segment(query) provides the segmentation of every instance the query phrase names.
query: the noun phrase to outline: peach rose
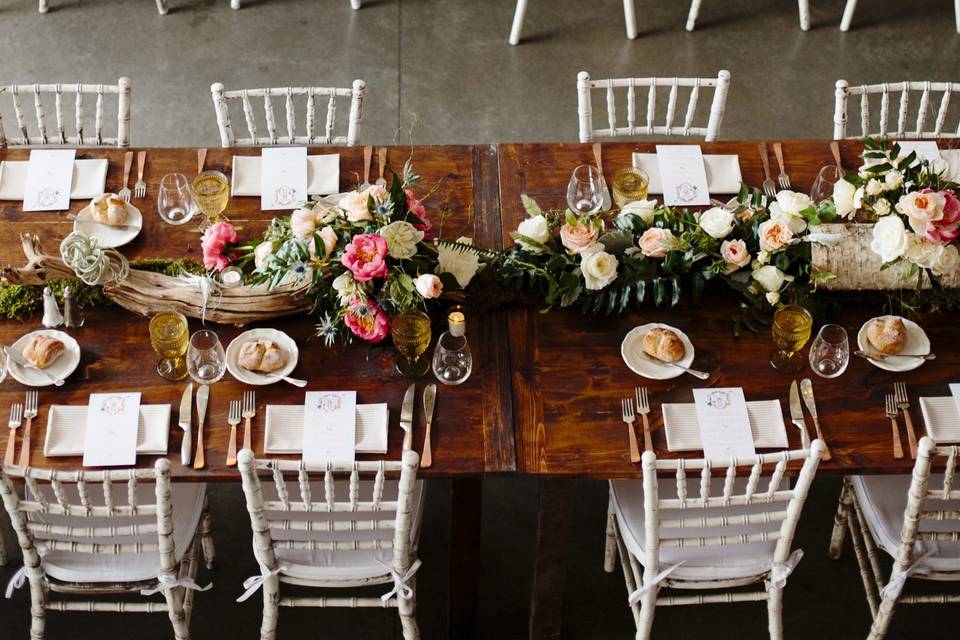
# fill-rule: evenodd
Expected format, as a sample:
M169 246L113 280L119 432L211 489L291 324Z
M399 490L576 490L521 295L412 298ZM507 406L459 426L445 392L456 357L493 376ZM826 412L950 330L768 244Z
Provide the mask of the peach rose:
M561 226L560 233L561 243L574 254L578 254L585 250L596 242L599 234L598 230L593 224L581 224L573 225L565 224Z
M354 191L346 195L338 202L338 206L345 212L347 219L351 222L359 222L372 220L372 216L367 206L368 198L366 191L362 192Z
M318 222L318 213L310 209L301 208L292 211L290 223L292 232L295 237L302 238L308 237L315 232Z
M946 199L942 193L933 191L929 189L907 194L901 197L896 206L897 211L907 216L911 227L919 236L925 234L929 226L943 217L946 204Z
M733 272L745 266L750 263L751 257L747 247L743 240L737 239L735 240L726 240L722 243L720 248L721 256L728 267L728 272Z
M759 243L761 250L769 252L777 251L787 245L793 237L793 233L785 220L777 217L768 220L760 224L758 229Z
M653 258L663 258L675 245L675 238L670 230L656 227L651 227L644 232L638 242L638 245L643 255Z

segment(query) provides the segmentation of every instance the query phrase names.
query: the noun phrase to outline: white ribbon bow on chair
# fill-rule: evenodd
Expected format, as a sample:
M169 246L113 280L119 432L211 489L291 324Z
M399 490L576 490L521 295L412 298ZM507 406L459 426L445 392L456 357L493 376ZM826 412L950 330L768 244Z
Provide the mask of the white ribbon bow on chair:
M140 590L140 594L144 596L150 596L169 589L184 588L196 591L209 591L213 586L212 582L204 587L200 587L194 580L187 578L175 578L164 575L158 575L158 585L154 588Z
M266 580L271 577L276 576L288 569L288 566L284 564L279 564L276 569L271 570L267 570L259 575L248 577L243 583L243 587L245 591L240 597L235 600L240 603L245 601L250 598L253 594L261 588Z
M27 580L29 568L26 564L16 571L8 582L6 587L5 594L5 599L11 599L14 591L23 587ZM42 566L42 561L47 552L47 548L37 545L36 550L41 562L39 566Z
M413 596L413 590L407 583L414 575L421 566L421 562L418 558L410 567L403 576L398 573L389 565L380 561L381 565L388 569L390 575L393 581L393 586L391 590L381 596L381 601L386 602L395 595L402 600L409 601Z
M799 562L803 558L804 553L802 549L796 549L790 555L785 562L780 563L776 562L772 563L770 571L770 582L772 586L778 589L784 589L787 579L791 574Z
M912 575L923 575L929 573L931 569L923 562L928 558L936 554L936 550L932 548L918 558L906 569L891 580L880 592L881 599L898 599L903 589L908 578Z
M685 562L680 562L665 569L659 573L649 582L641 586L637 589L629 594L627 602L631 605L637 604L648 591L657 586L662 582L679 567Z

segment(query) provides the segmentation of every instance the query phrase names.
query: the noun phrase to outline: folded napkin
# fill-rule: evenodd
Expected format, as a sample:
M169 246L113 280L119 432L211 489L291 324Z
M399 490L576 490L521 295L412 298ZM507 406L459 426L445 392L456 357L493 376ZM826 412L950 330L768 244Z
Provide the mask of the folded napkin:
M947 150L940 150L940 154L943 160L947 161L948 167L945 177L949 180L955 182L960 182L960 149L949 149Z
M304 409L303 405L267 405L265 423L265 439L264 452L270 454L298 454L302 452ZM388 408L386 403L356 405L357 416L356 427L356 445L355 449L357 453L385 454L388 448L387 430L388 426Z
M70 456L79 456L83 454L88 409L87 405L50 405L44 445L44 453L47 457ZM170 425L170 412L171 408L169 404L154 404L152 405L140 405L140 415L136 450L138 454L163 455L167 454Z
M711 194L734 194L739 192L742 179L738 155L703 154L703 157L709 190ZM643 170L649 178L648 194L663 194L658 161L656 153L633 153L633 166Z
M920 397L919 401L927 432L931 439L936 443L955 443L960 442L960 414L957 410L956 404L952 396L945 397Z
M339 192L339 154L327 154L325 155L311 155L307 157L307 191L309 195L327 195ZM233 156L231 195L236 196L261 196L261 187L260 156Z
M702 450L702 445L695 403L670 403L661 405L669 452ZM759 449L770 448L785 448L789 447L779 400L746 402L755 447Z
M108 164L108 159L80 159L74 161L74 167L70 198L75 199L88 199L104 193ZM0 166L0 200L23 200L26 185L28 161L1 161Z

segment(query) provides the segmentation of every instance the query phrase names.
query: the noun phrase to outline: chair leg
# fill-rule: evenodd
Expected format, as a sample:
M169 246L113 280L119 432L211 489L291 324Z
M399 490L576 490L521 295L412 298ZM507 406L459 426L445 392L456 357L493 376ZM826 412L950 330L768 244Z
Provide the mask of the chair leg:
M404 640L420 640L420 634L418 625L415 614L416 606L416 594L415 579L411 579L409 584L413 589L413 595L410 600L405 600L398 597L398 610L401 622L402 632Z
M201 527L200 531L202 548L206 567L209 571L214 568L215 560L216 557L214 543L212 535L212 518L209 508L209 504L205 502L204 510L201 519Z
M828 552L828 558L835 560L839 559L841 555L847 529L847 523L852 503L850 480L845 476L839 500L829 547Z
M782 617L783 590L768 584L767 605L768 603L768 627L771 640L783 640Z
M509 39L509 43L512 45L517 45L520 39L527 6L527 0L517 0L516 8Z
M615 518L612 500L612 496L608 503L608 507L604 556L604 571L608 573L613 573L615 569L615 564L617 549L616 550Z
M649 590L642 598L640 605L640 618L637 627L636 640L648 640L651 638L652 626L654 619L656 601L659 589L655 587Z
M189 640L190 636L189 629L183 607L182 595L178 593L184 589L178 588L176 589L165 589L163 592L168 608L168 616L174 631L175 640Z
M279 591L279 580L276 576L272 576L265 579L262 587L263 597L263 611L260 635L260 640L275 640L278 617L280 596Z
M623 0L626 31L628 39L636 39L637 35L637 31L636 16L634 0Z
M868 640L883 640L889 628L897 602L895 598L884 598L881 602L875 617L868 636Z
M361 4L362 0L350 0L351 7L353 10L357 10L361 8Z
M808 31L810 27L810 17L809 0L798 0L799 17L801 30Z
M168 12L168 8L166 0L156 0L156 4L159 15L166 15Z
M847 0L842 18L840 30L844 32L849 30L857 4L857 0Z
M686 25L686 30L690 31L694 30L700 7L701 0L692 0L691 3L690 8Z
M49 11L49 7L48 0L39 0L38 10L40 14L44 14Z
M960 32L960 0L954 0L955 9L955 13L956 29L959 34Z
M185 559L181 564L181 568L180 573L181 577L186 577L192 580L196 579L198 569L200 561L201 547L201 538L198 531L193 540L191 546ZM192 617L193 603L196 592L192 589L184 589L183 606L187 627L190 627Z
M8 562L8 557L2 530L0 530L0 566L6 566Z
M235 10L239 10L241 7L241 0L231 0L230 5L231 5L231 9Z

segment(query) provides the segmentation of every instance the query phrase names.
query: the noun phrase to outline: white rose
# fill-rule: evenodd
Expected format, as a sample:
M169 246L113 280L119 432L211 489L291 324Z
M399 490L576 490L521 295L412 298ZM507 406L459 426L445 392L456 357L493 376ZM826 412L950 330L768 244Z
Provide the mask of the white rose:
M856 211L854 204L854 198L856 191L856 187L851 183L844 179L840 179L834 185L832 198L835 206L836 212L839 217L852 217Z
M347 306L355 295L358 289L356 282L350 272L346 271L332 281L332 288L337 292L341 306Z
M909 245L905 255L907 259L923 268L932 269L939 258L943 248L942 245L927 242L920 236L909 234Z
M733 240L724 240L720 248L720 253L722 258L726 264L728 273L735 271L751 262L751 257L747 247L744 241L739 239Z
M892 170L885 174L885 185L887 190L891 190L896 189L902 185L903 179L903 174L896 170Z
M719 207L714 207L703 212L699 219L699 225L707 234L716 239L722 239L731 233L734 227L734 214L726 209Z
M407 221L395 221L381 228L379 233L386 240L390 257L398 259L405 259L412 258L417 252L417 244L424 239L424 232L417 229Z
M443 245L437 245L438 259L437 273L452 273L461 288L466 288L479 269L479 256L476 251L457 247L451 247ZM472 238L460 237L456 242L463 244L472 245Z
M870 247L880 257L884 263L898 259L906 253L910 244L909 236L902 220L899 216L890 215L882 218L873 226L873 237Z
M793 277L787 275L775 266L771 265L766 265L754 270L751 275L754 280L767 292L778 292L786 282L792 281Z
M430 274L421 274L415 281L415 286L418 292L423 298L428 299L437 298L442 292L443 288L442 281L436 275Z
M274 250L274 242L264 241L257 245L254 251L254 264L257 269L261 269L266 264L267 260Z
M778 303L781 297L780 291L770 291L765 294L765 297L769 304L774 305Z
M879 216L886 216L891 212L892 208L890 202L884 198L880 198L875 201L873 205L873 212Z
M592 290L599 290L604 288L617 278L618 261L616 257L604 251L602 245L596 244L581 255L581 272L584 278L586 288Z
M944 276L954 274L960 266L960 252L956 245L941 246L941 250L937 259L932 268L933 274L937 276Z
M880 194L884 189L883 185L878 179L873 178L868 181L865 190L867 195L872 196L876 196Z
M795 192L787 190L783 190L777 193L775 202L770 203L769 208L772 217L783 217L787 222L790 229L794 234L802 232L807 226L801 212L814 205L813 201L805 194Z
M549 225L546 219L543 215L537 215L526 219L521 222L516 230L518 234L542 244L546 243L550 237L550 232ZM533 253L542 253L541 249L522 240L517 240L517 243L524 249Z
M655 214L658 200L637 200L629 203L622 208L616 219L615 225L621 228L629 228L630 224L630 219L634 216L639 217L645 224L651 224Z

